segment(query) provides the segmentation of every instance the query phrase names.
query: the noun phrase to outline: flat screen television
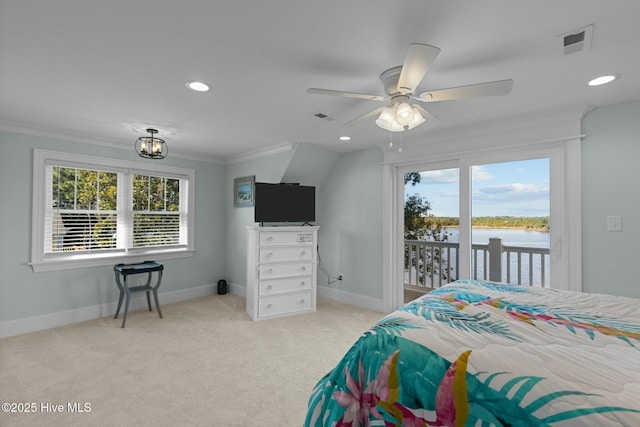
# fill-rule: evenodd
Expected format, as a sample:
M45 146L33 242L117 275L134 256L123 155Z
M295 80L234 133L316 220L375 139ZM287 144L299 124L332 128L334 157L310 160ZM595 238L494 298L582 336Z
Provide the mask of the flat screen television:
M309 223L315 221L315 187L295 184L284 184L262 183L256 182L254 189L254 220L259 223L276 222L294 222Z

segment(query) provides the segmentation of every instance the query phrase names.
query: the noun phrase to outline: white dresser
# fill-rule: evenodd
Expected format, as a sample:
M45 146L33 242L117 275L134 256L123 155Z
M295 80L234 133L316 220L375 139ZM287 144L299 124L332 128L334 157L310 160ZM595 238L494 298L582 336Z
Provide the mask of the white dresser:
M281 227L263 227L253 226L247 228L247 268L246 309L253 321L308 312L316 311L317 273L317 226Z

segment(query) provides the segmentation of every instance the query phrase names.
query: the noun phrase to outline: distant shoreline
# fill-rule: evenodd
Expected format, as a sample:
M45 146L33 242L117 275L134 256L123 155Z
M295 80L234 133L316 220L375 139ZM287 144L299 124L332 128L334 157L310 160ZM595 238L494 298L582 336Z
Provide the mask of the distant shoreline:
M528 231L545 232L549 232L548 228L521 227L495 226L473 226L472 224L472 228L483 229L502 229L517 230ZM440 225L444 228L460 228L460 225Z

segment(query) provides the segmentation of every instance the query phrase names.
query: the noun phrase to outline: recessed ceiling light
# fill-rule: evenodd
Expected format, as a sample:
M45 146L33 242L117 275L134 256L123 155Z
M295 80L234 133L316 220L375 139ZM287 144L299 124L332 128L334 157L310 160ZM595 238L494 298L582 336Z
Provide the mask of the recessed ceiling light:
M192 82L187 82L186 85L189 89L200 92L205 92L209 91L209 86L206 84L202 82L194 81L190 81Z
M597 86L609 83L615 80L617 76L613 75L604 75L606 76L601 76L594 79L588 82L589 87L590 86Z
M351 139L351 137L349 136L341 136L338 138L340 141L347 142L345 141L350 141Z

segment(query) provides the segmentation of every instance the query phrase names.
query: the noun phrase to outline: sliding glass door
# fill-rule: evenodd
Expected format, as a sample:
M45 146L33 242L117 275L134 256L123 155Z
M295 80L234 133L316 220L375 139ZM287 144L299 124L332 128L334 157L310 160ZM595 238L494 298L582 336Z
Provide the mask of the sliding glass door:
M477 156L442 162L427 163L409 168L398 168L403 180L403 278L403 300L408 300L454 280L471 278L507 282L530 286L552 287L553 283L554 262L560 259L563 231L562 210L562 151L548 149L510 154L495 154L481 157ZM553 250L558 252L554 258Z
M531 286L546 287L550 286L550 197L549 158L541 158L505 162L478 164L472 166L471 195L471 206L472 222L471 233L472 249L471 264L472 268L471 277Z
M459 167L450 167L446 164L428 164L426 169L404 174L404 300L407 301L456 279L459 271L457 229L459 218L460 192L459 177Z

